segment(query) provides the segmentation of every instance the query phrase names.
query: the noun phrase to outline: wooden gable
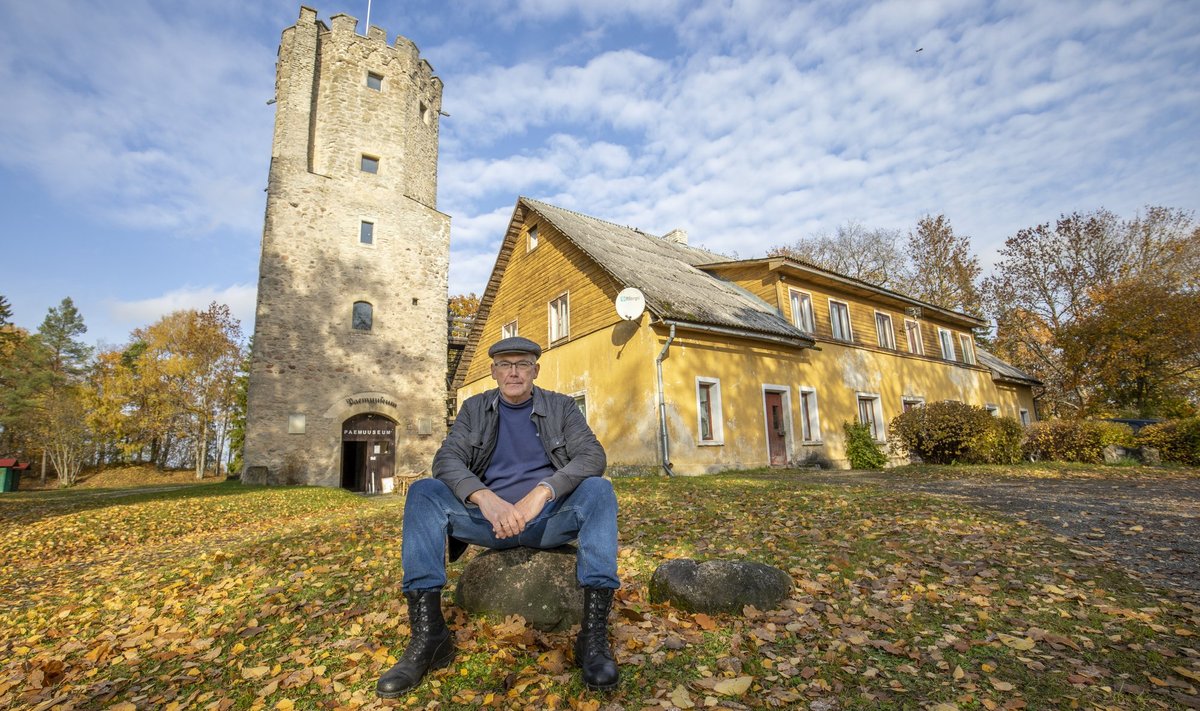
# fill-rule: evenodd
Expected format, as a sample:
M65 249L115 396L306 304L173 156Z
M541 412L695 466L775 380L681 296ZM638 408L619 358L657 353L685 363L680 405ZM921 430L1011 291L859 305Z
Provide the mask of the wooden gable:
M613 306L614 299L622 286L593 260L562 234L548 221L518 203L476 320L456 386L490 376L487 348L502 337L502 328L515 321L518 335L531 339L543 347L544 352L609 326L619 320ZM569 301L569 328L566 337L550 343L549 322L551 302L563 296ZM537 230L536 246L532 246L529 236L531 228Z

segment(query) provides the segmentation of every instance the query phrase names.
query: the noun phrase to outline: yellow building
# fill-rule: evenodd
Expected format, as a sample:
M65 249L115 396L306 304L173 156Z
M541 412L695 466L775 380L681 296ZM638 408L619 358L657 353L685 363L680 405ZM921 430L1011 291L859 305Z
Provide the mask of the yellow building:
M983 321L791 259L776 257L736 261L689 245L680 230L660 237L529 199L518 200L454 381L459 401L494 387L485 353L488 345L503 337L519 334L544 346L537 385L574 396L607 452L614 471L651 471L665 465L678 474L699 474L734 468L798 465L847 466L842 422L863 421L884 441L888 422L902 411L925 402L957 399L1027 423L1033 414L1032 378L975 346L971 331ZM645 305L639 316L622 318L614 307L619 294L632 287L640 291Z

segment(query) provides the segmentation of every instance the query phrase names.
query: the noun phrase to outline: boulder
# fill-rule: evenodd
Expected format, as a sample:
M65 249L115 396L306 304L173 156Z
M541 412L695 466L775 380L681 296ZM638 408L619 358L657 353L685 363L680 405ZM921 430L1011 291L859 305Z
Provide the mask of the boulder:
M1138 451L1138 459L1144 464L1152 466L1157 466L1162 464L1161 451L1157 448L1149 446L1143 446Z
M785 571L760 563L737 560L719 560L700 562L689 559L675 559L659 565L651 578L649 592L650 602L669 602L676 607L691 612L716 613L740 613L747 604L761 610L769 610L779 607L789 594L792 586L791 578Z
M1105 464L1117 464L1122 462L1125 458L1129 456L1129 452L1122 446L1114 444L1107 444L1102 451L1102 457Z
M566 630L582 620L583 594L576 577L576 547L567 545L553 549L541 550L521 547L504 550L487 550L476 556L465 565L455 589L455 604L469 612L505 616L516 614L523 616L533 628L546 632Z

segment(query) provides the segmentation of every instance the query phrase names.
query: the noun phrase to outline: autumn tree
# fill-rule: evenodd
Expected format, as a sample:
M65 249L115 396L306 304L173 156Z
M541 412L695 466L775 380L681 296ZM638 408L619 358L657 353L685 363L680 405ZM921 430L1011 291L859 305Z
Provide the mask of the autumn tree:
M70 298L66 296L59 305L50 309L22 357L26 360L23 388L27 394L27 407L24 423L36 438L42 452L41 479L45 482L47 457L54 466L62 485L67 486L74 484L91 445L90 431L86 428L83 389L92 349L81 338L87 330L83 318Z
M451 296L448 300L448 310L449 334L451 338L464 338L468 337L475 317L480 305L480 298L473 292L468 294Z
M215 440L219 452L228 433L230 410L236 390L236 377L242 356L240 323L232 314L228 306L213 303L204 311L188 310L173 312L147 328L134 330L135 341L144 343L144 350L134 358L131 367L137 370L145 387L155 388L167 405L158 424L191 441L197 479L202 478L207 468L210 444Z
M819 234L800 239L791 244L774 247L767 252L772 256L785 256L809 263L815 266L890 289L905 289L909 263L899 246L902 233L898 230L880 229L869 229L852 220L838 227L833 234Z
M1197 267L1200 263L1200 233L1188 212L1154 206L1127 222L1106 210L1065 215L1055 222L1020 230L1006 241L993 276L984 281L986 307L997 323L995 346L1000 355L1035 375L1046 384L1041 401L1051 414L1066 416L1112 413L1155 414L1188 402L1195 406L1196 347L1190 328L1197 289Z
M981 268L977 257L973 254L969 236L956 234L947 218L941 214L935 217L927 215L919 220L917 228L908 234L907 251L911 266L907 287L907 294L934 305L980 317L984 314L980 289Z

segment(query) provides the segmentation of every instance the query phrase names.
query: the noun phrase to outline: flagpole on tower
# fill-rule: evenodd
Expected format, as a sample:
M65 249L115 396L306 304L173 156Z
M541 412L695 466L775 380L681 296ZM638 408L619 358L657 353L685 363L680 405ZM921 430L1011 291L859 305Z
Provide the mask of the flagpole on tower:
M365 36L369 36L370 32L370 24L371 4L371 0L368 0L367 4L366 25L366 30L364 33Z

